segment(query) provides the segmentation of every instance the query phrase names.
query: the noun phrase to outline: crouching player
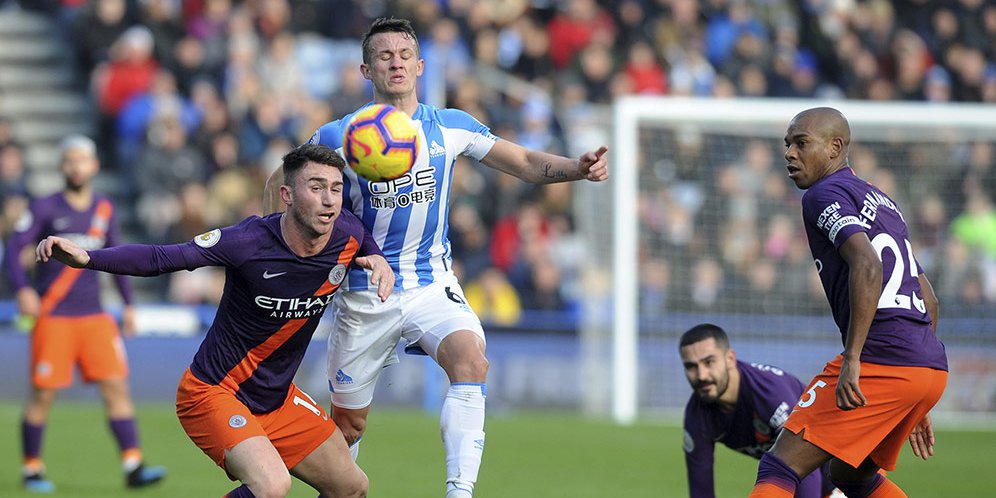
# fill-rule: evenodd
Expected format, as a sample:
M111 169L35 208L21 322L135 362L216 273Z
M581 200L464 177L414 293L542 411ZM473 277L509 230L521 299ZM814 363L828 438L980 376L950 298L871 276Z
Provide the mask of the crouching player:
M712 324L699 324L687 331L680 337L679 350L685 373L693 392L686 406L684 417L684 446L689 492L692 498L714 498L714 445L719 442L736 451L758 459L771 447L788 416L804 391L804 384L796 377L780 369L766 365L750 364L738 360L724 329ZM814 472L801 481L795 492L796 498L816 498L834 496L825 465L821 472Z

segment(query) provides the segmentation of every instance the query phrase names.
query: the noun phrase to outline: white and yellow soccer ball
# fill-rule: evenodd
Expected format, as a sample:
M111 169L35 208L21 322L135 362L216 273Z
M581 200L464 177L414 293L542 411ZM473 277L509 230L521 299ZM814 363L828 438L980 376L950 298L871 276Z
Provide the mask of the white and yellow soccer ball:
M357 112L349 121L345 129L343 139L343 151L347 164L360 176L371 182L389 181L399 178L408 172L414 164L419 146L418 130L408 115L399 109L389 105L373 104Z

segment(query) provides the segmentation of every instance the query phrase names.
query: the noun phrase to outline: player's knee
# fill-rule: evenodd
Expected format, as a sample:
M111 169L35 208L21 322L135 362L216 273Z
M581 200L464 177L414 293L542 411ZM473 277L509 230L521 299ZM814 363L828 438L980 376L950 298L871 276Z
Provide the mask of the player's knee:
M357 467L356 477L349 482L344 490L342 496L350 498L362 498L367 496L369 483L367 476Z
M450 370L452 382L484 382L486 378L489 368L489 362L483 354L478 354L462 358L456 362Z
M292 483L289 473L285 472L274 472L259 476L251 486L252 493L258 498L285 498L290 492Z
M354 444L363 434L367 425L366 417L361 413L351 410L335 409L333 415L333 420L341 431L348 445Z

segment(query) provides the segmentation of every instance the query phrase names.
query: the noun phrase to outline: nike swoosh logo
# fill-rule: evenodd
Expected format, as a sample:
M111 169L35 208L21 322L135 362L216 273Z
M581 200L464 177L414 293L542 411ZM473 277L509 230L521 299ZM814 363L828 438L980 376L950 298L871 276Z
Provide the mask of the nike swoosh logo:
M264 279L269 279L283 275L288 272L270 273L268 271L264 271L263 276Z

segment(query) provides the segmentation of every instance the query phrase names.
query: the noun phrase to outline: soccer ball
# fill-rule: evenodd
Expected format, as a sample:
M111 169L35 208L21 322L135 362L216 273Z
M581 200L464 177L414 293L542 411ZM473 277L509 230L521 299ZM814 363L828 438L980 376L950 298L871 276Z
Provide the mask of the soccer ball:
M399 178L408 172L414 163L419 146L418 131L411 119L406 113L390 105L373 104L357 112L347 124L343 138L343 150L347 164L360 176L371 182L389 181Z

